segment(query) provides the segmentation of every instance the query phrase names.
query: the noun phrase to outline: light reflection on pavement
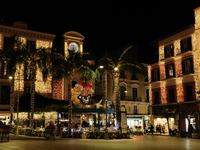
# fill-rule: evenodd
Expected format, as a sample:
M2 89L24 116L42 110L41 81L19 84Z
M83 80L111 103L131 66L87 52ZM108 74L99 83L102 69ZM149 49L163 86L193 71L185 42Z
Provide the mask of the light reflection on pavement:
M62 138L63 139L58 138L55 140L46 140L43 138L28 138L21 136L20 138L16 139L11 137L9 142L0 143L0 150L134 150L169 150L199 150L200 148L200 139L185 138L181 138L166 136L147 135L139 136L135 135L130 137L132 138L130 139L117 139L111 140L97 139L76 139L70 138L72 139Z

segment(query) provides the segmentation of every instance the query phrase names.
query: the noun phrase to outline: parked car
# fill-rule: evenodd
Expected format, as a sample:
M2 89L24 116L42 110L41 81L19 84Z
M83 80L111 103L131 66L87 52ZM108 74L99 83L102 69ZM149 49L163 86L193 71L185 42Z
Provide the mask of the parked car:
M142 127L138 125L139 126L134 126L133 132L132 133L136 135L143 135L143 131Z

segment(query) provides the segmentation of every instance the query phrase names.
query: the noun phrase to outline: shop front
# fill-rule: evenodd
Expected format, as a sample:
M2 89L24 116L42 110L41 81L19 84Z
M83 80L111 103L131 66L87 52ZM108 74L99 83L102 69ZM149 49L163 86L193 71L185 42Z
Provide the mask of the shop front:
M147 115L127 115L127 125L130 129L134 129L135 126L141 126L142 129L144 129L148 128L150 120L150 117Z
M169 132L169 129L170 129L173 130L177 129L177 124L176 126L174 118L169 118L167 123L167 119L166 118L156 117L158 118L154 118L154 129L157 133L158 132L160 131L156 131L160 126L161 128L161 130L165 132ZM168 122L169 123L169 127L168 129Z

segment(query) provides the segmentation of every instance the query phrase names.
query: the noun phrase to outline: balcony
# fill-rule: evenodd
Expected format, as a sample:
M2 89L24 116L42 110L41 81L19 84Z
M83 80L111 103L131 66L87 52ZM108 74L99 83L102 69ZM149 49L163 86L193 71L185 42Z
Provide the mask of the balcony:
M121 101L131 101L142 102L142 98L141 97L137 98L139 97L134 98L130 96L126 96L123 98L121 98Z

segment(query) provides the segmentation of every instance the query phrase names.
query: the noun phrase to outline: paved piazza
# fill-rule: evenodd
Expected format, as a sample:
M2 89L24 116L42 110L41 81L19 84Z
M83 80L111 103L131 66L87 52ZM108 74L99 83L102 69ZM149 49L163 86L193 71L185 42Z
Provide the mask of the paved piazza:
M46 140L43 138L36 138L38 137L32 138L22 136L15 138L11 136L9 142L0 143L0 150L134 150L132 149L139 150L199 150L200 148L200 139L185 138L181 138L166 136L151 135L147 135L139 136L135 135L130 137L132 138L130 139L116 139L112 140L96 139L71 139L61 138L63 139L58 138L54 140Z

